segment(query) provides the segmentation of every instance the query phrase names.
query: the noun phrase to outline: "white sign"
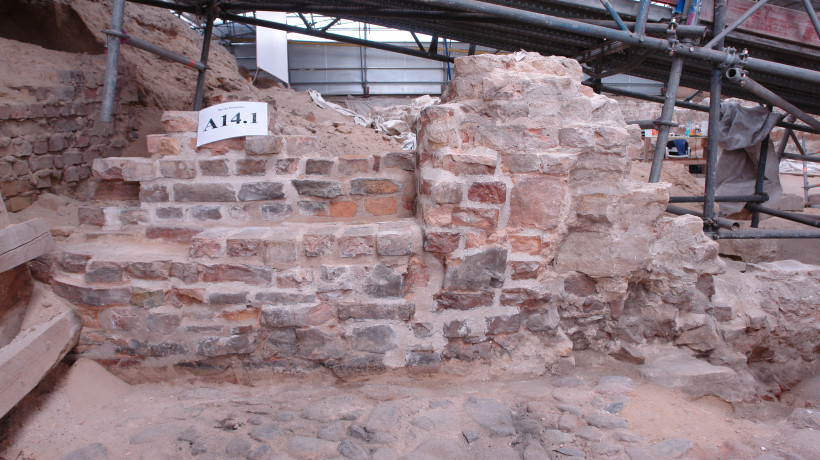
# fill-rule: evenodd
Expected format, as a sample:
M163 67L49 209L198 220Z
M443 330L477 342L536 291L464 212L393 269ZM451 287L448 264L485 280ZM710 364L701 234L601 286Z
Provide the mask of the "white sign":
M224 139L246 136L268 135L268 114L267 103L257 102L238 101L211 106L199 112L199 123L197 137L197 147Z

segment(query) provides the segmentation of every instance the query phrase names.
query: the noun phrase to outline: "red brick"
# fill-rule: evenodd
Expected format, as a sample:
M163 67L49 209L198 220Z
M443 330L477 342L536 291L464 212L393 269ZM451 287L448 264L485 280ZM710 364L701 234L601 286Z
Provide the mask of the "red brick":
M330 204L330 217L355 217L357 210L357 203L354 201L332 201Z
M457 207L453 209L452 218L452 224L456 226L466 226L487 229L495 229L497 226L499 211L496 209L470 208Z
M511 272L511 279L515 280L532 279L537 279L540 267L540 263L533 261L511 261L509 264Z
M397 200L394 198L369 198L365 200L364 206L366 211L372 215L376 216L391 215L396 214L398 209Z
M148 227L146 230L146 237L150 239L163 239L180 243L190 243L193 237L202 231L203 229L179 227Z
M198 112L186 111L167 111L162 114L161 121L166 132L196 132L198 128Z
M502 204L506 202L506 185L501 182L490 182L488 183L475 183L471 185L468 191L468 200L490 204Z
M527 177L514 178L515 184L511 192L510 201L510 216L509 225L513 226L530 227L549 230L558 227L561 211L564 201L566 186L563 180L545 176Z
M542 242L540 236L532 236L510 235L508 238L512 252L521 252L536 255L540 254L542 249Z
M460 241L460 233L438 232L426 232L424 240L424 250L428 252L445 253L450 253L458 249Z

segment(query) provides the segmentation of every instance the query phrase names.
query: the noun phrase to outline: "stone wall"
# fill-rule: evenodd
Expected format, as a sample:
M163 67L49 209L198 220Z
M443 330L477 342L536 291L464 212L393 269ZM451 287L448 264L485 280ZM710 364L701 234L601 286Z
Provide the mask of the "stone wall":
M94 161L94 175L105 184L131 184L135 201L100 203L80 209L81 238L60 243L60 251L31 265L34 275L76 306L85 323L77 354L98 360L125 377L135 380L184 372L248 382L271 373L328 368L341 377L400 368L426 373L489 365L491 371L541 372L573 364L572 351L593 348L636 363L646 359L642 346L655 343L674 344L734 369L722 385L738 389L726 398L749 396L748 358L773 341L759 335L742 350L733 344L735 330L751 321L727 292L728 283L714 281L725 269L716 244L704 235L700 218L663 216L668 197L666 185L639 183L629 178L628 132L615 102L582 86L579 64L567 59L522 53L508 56L461 57L442 104L421 111L418 153L392 152L354 158L321 148L310 135L273 135L223 141L197 149L194 145L195 113L169 112L162 119L168 133L148 137L151 158L101 158ZM784 351L777 357L792 367L794 351Z
M86 58L90 63L85 70L69 69L57 72L52 85L12 87L18 99L26 102L0 103L0 191L6 199L8 210L14 212L28 207L42 191L60 194L90 177L92 163L96 158L121 155L128 142L135 139L136 131L133 105L137 100L136 84L132 73L127 68L122 70L117 91L114 122L109 125L97 122L101 100L104 72L100 65L102 58Z

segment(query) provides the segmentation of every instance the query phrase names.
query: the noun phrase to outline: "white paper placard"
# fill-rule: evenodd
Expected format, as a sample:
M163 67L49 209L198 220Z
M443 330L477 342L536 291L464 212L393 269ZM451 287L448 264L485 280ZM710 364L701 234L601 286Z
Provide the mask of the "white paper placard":
M238 101L216 105L200 110L199 115L199 121L197 139L197 147L224 139L246 136L268 135L268 115L267 102L258 102Z

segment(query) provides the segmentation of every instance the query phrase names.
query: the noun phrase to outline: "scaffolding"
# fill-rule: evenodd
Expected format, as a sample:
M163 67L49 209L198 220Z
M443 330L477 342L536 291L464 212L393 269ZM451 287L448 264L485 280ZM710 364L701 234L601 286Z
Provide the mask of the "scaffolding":
M709 113L704 197L671 197L668 212L700 215L704 222L704 232L714 239L771 238L820 238L819 230L757 230L761 213L820 228L820 221L808 214L780 211L760 205L769 199L763 191L766 162L786 158L818 163L818 158L807 154L797 141L795 130L820 134L820 122L813 115L820 115L820 23L811 0L660 0L494 0L486 2L471 0L327 0L315 1L251 0L239 1L217 0L126 0L135 3L158 7L203 18L203 46L199 62L162 49L148 50L198 69L193 110L200 110L209 49L215 19L291 32L451 63L453 58L438 51L442 37L469 44L472 53L476 45L507 51L524 50L576 58L589 78L584 83L595 90L663 103L661 117L653 122L658 131L649 182L658 182L676 105ZM721 96L736 97L783 109L790 119L778 121L787 133L775 152L767 152L768 139L762 144L754 193L746 196L715 196ZM416 38L417 49L335 34L329 30L343 18L427 35L433 38L427 46ZM114 0L101 121L111 121L119 44L137 45L133 38L121 35L125 0ZM601 78L624 73L665 83L664 97L648 96L602 85ZM335 18L321 28L304 20L305 28L263 20L244 14L253 11L279 11L303 14L312 13ZM752 215L751 229L740 229L737 222L717 217L715 202L741 202ZM676 98L681 86L711 93L709 107ZM673 203L702 203L702 212L692 212ZM787 140L794 139L800 154L786 153Z

